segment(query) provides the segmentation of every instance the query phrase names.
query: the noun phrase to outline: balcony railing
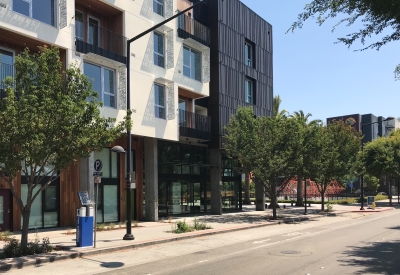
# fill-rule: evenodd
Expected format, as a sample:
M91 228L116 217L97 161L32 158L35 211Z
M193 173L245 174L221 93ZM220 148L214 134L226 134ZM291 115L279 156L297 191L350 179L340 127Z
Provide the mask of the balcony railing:
M86 54L89 53L93 53L126 64L126 45L127 41L126 37L116 33L97 25L87 22L79 22L76 27L75 31L76 45L76 51ZM87 30L90 29L90 32L86 32L83 30Z
M178 19L178 36L181 38L186 39L190 38L208 47L210 46L210 32L209 28L200 23L192 18L186 15L181 15Z
M210 140L211 136L211 119L210 117L197 114L183 110L179 110L179 126L180 136L198 139L205 140Z
M14 77L14 66L10 64L0 62L0 99L3 99L5 96L5 89L6 85L4 84L4 80L8 77Z

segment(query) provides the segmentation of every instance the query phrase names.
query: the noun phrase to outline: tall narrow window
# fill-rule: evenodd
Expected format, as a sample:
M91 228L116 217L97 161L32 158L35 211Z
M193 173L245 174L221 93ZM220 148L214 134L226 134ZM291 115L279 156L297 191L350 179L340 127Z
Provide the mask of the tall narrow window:
M247 66L252 67L253 67L253 50L253 46L250 42L246 41L245 44L245 59L244 61Z
M95 19L91 18L89 18L88 33L88 43L95 46L99 46L99 21Z
M158 84L154 84L155 98L155 117L163 119L165 119L166 115L165 114L165 86L160 85Z
M183 75L196 80L201 81L201 53L190 48L186 46L184 46L183 59Z
M158 14L162 16L164 16L164 0L153 0L153 11Z
M115 71L108 68L106 68L86 62L84 62L84 74L88 77L91 82L92 80L92 86L93 90L97 91L98 95L98 100L103 102L105 106L109 107L116 108L115 79L116 79L115 75Z
M42 22L50 25L55 26L55 0L13 0L12 4L13 6L13 11L17 12Z
M160 34L161 33L154 32L154 64L156 65L164 68L165 64L164 47L164 35Z
M76 10L75 13L75 38L83 40L84 38L84 26L83 13L79 11Z
M4 95L2 89L4 89L4 82L3 84L4 79L8 77L9 76L14 77L13 58L13 53L11 52L0 49L0 98Z
M245 102L248 103L253 104L253 93L254 95L253 86L253 81L251 79L247 78L245 80Z

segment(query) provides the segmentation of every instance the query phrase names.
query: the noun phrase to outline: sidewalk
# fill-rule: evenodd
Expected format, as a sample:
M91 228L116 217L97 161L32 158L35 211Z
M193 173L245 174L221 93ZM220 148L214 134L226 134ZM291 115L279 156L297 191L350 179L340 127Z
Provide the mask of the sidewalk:
M96 248L90 247L76 247L75 238L75 229L61 228L45 230L38 230L37 235L40 239L45 237L49 237L51 244L55 246L61 246L67 249L45 254L10 259L0 260L0 270L8 270L12 268L22 268L28 265L36 265L47 262L52 262L58 260L70 259L92 255L130 249L169 242L203 236L272 225L284 222L288 223L293 222L298 222L306 220L315 220L326 215L332 216L350 212L359 212L360 205L333 205L333 212L327 213L319 213L320 209L320 204L315 204L308 208L308 215L304 215L304 207L292 207L288 203L284 209L283 204L279 204L281 208L277 210L278 220L272 221L270 219L272 215L272 210L260 211L255 211L255 205L245 205L242 212L229 213L218 216L204 215L182 217L156 222L139 222L137 227L133 227L132 230L135 240L131 241L125 241L121 238L125 235L125 228L118 225L112 230L97 232ZM176 222L185 220L187 224L193 225L195 217L213 228L211 229L180 234L169 233L175 228ZM363 212L380 212L395 209L391 207L380 207L375 210L366 210ZM34 239L37 233L30 233L28 239ZM0 241L0 247L3 247L4 243ZM67 235L68 231L74 234ZM20 239L19 234L15 238Z

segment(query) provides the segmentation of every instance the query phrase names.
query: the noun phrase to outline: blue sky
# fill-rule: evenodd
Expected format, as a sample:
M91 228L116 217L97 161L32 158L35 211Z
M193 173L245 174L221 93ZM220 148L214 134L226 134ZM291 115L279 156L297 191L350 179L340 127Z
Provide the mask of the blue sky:
M274 51L273 55L274 67L274 95L280 94L282 101L281 107L291 113L300 110L312 114L312 119L321 119L325 121L327 117L358 113L363 114L371 113L377 116L389 116L400 117L399 109L400 97L400 81L395 81L393 72L397 64L400 64L400 42L393 42L383 47L379 51L373 50L368 50L361 52L353 52L362 47L359 43L349 48L343 44L334 44L337 37L343 37L362 26L360 23L351 27L341 26L332 34L331 29L338 19L328 21L321 27L311 19L304 24L303 28L291 33L285 34L286 31L297 18L297 16L311 0L240 0L255 11L273 26ZM371 42L375 41L377 37L372 37Z

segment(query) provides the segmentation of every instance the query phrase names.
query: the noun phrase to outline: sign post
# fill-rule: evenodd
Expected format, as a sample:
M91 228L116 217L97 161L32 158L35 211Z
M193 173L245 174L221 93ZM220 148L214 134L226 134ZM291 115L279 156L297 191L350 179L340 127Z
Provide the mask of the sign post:
M98 172L102 169L103 164L101 160L100 159L96 159L94 163L94 170L96 171L98 171L93 173L94 178L94 182L96 185L96 193L94 215L95 216L94 223L94 248L96 248L96 244L97 226L97 213L98 197L98 193L99 185L101 182L101 180L102 172Z

